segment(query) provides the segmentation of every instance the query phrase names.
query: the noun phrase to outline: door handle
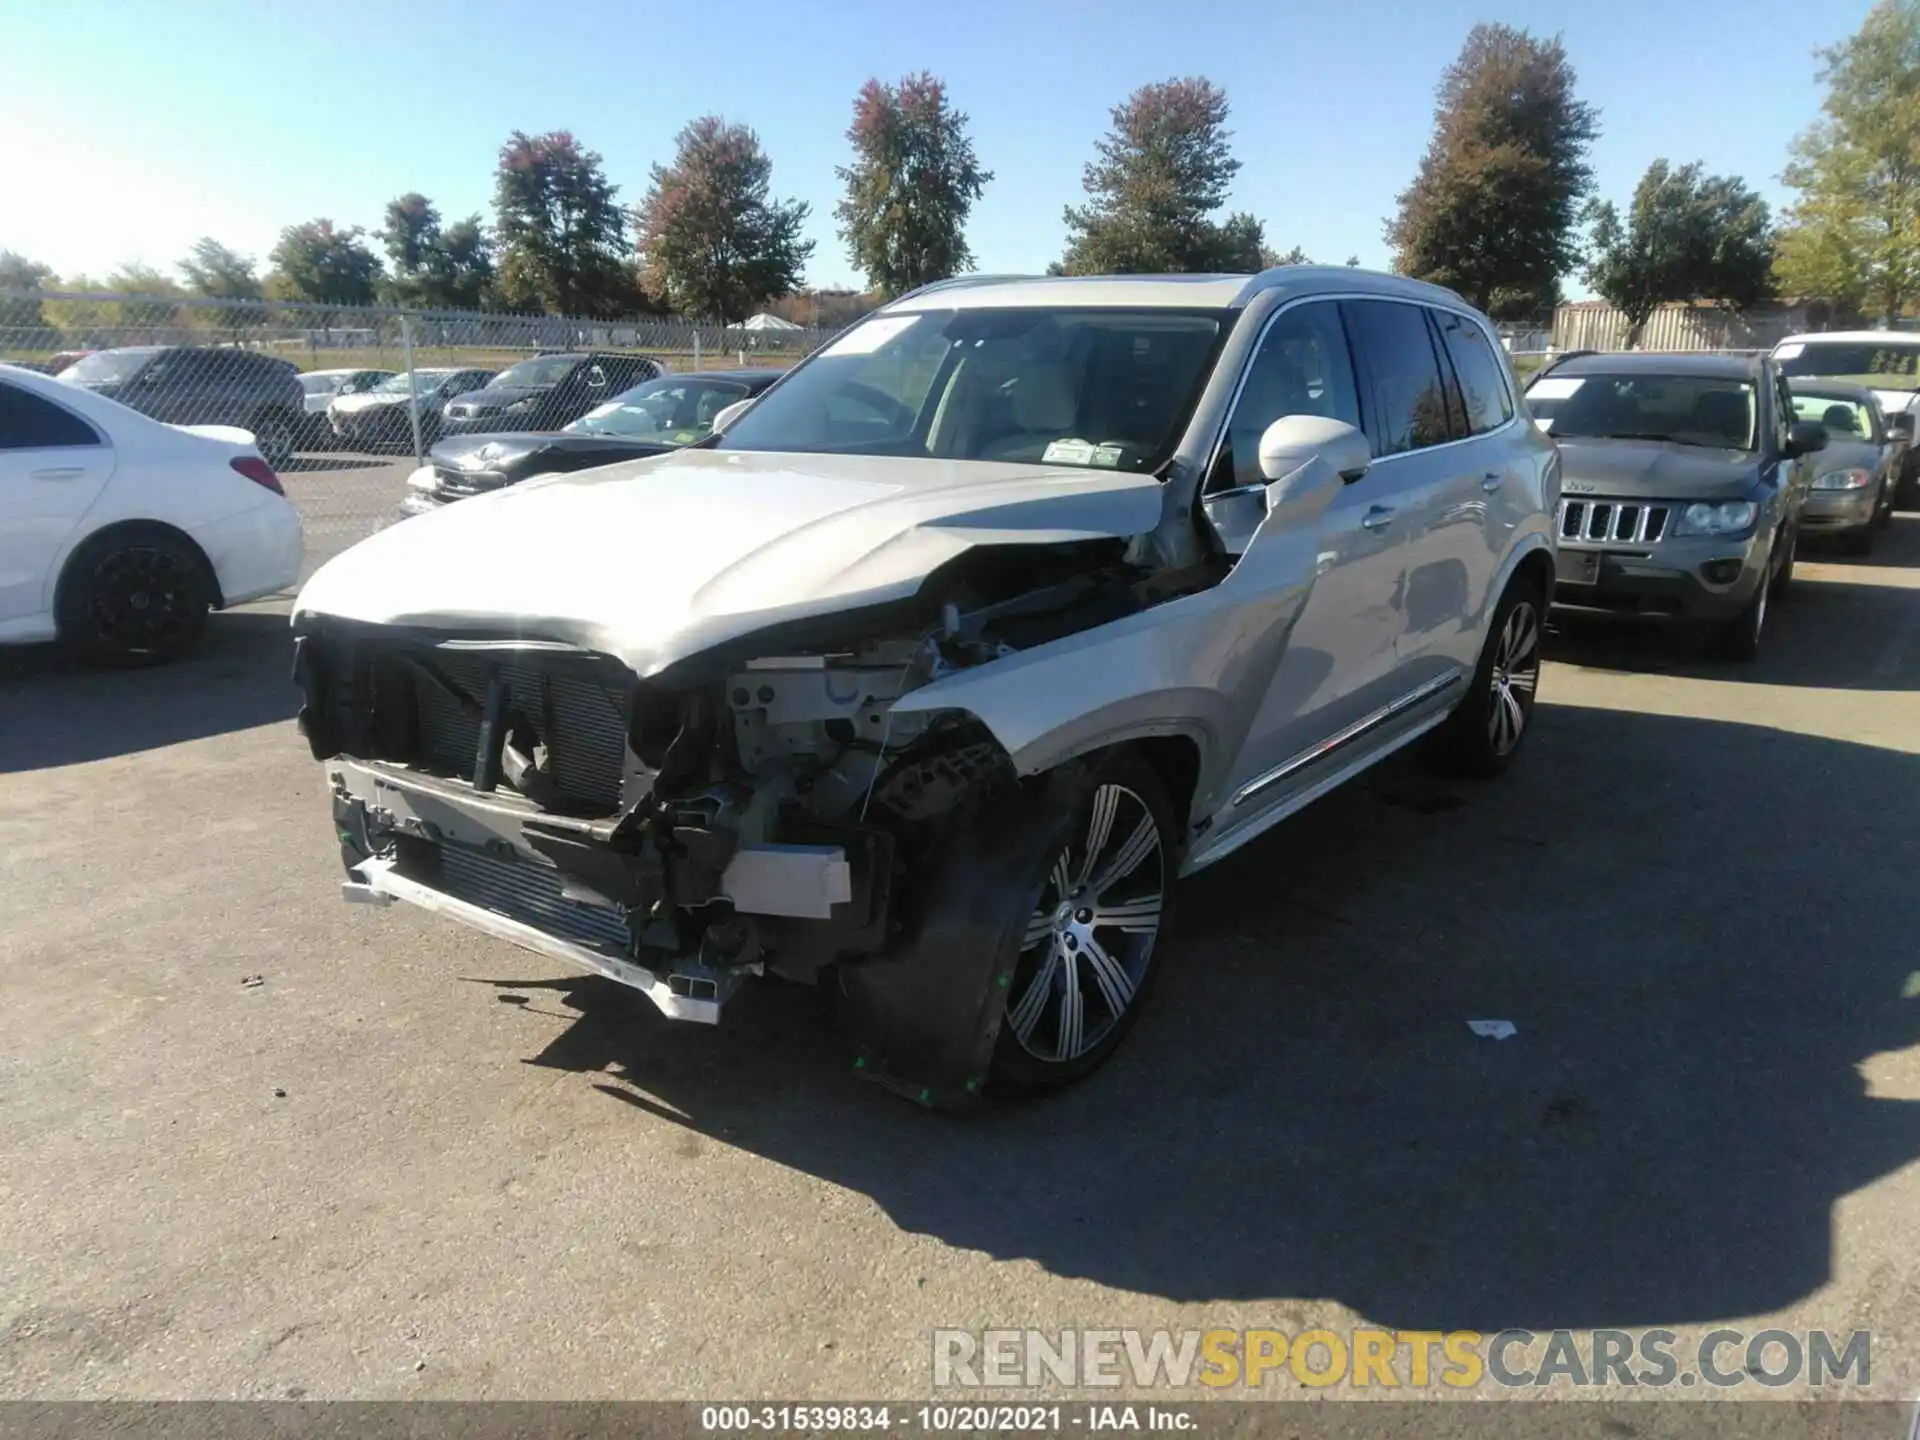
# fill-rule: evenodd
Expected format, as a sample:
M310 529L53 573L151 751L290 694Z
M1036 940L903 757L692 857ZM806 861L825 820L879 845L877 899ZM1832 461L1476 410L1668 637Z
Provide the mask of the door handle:
M1481 480L1481 488L1488 493L1494 493L1502 487L1503 477L1497 472L1488 472Z
M42 481L57 482L71 481L81 477L86 473L82 467L59 467L36 470L29 473L31 478Z
M1368 510L1361 521L1362 528L1371 531L1377 531L1383 529L1390 524L1395 512L1393 507L1375 505Z

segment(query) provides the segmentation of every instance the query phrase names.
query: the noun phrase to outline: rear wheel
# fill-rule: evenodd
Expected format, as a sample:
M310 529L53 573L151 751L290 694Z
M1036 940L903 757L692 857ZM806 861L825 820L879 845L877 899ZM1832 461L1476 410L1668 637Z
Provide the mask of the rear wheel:
M137 665L165 663L187 654L201 638L215 595L204 559L187 541L163 529L134 529L98 537L79 548L63 575L55 607L59 638L85 660L98 664Z
M1529 729L1539 680L1543 609L1540 589L1530 577L1515 577L1493 613L1486 641L1465 697L1435 734L1430 755L1440 768L1459 775L1493 777L1503 773L1513 761Z
M283 469L293 458L296 442L294 423L278 412L268 411L256 415L251 423L256 445L264 459L276 470Z

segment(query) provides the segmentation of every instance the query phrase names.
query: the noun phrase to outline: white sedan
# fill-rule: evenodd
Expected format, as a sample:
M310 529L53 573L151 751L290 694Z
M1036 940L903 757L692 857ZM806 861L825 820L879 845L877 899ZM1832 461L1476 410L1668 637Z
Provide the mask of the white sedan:
M162 424L114 401L21 368L0 364L0 644L59 640L87 659L109 663L154 663L179 657L197 642L210 612L290 587L298 579L304 543L299 517L248 432L236 428Z

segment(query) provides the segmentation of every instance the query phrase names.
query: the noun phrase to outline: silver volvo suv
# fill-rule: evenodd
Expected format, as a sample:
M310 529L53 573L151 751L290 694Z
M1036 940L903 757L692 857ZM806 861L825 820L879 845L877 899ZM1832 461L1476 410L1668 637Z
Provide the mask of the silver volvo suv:
M1422 740L1436 761L1478 776L1504 771L1528 733L1554 576L1559 452L1533 422L1488 323L1451 291L1345 268L1285 267L1261 275L952 280L911 293L850 328L756 399L723 411L710 438L674 454L523 482L377 534L325 566L294 610L304 735L329 775L350 900L411 903L643 991L667 1017L712 1022L741 983L768 973L830 988L869 1075L940 1108L1053 1087L1087 1074L1119 1045L1172 951L1173 887L1392 752Z

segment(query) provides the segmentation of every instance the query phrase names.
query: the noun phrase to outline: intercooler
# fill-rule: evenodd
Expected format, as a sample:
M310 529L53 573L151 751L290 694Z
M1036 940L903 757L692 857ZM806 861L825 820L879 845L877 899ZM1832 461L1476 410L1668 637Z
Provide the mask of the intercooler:
M436 846L438 875L430 881L426 875L415 875L450 896L570 941L625 954L631 952L631 938L623 917L613 910L564 898L560 872L549 864L529 859L499 859L476 848L448 842Z

